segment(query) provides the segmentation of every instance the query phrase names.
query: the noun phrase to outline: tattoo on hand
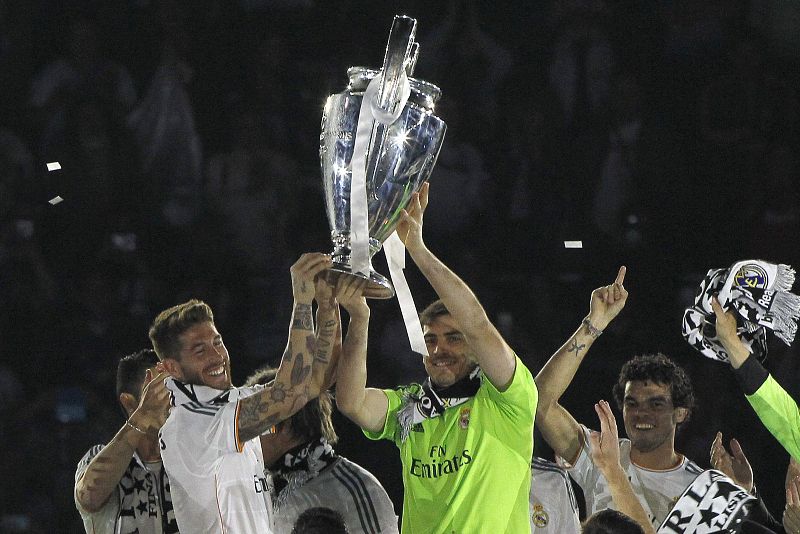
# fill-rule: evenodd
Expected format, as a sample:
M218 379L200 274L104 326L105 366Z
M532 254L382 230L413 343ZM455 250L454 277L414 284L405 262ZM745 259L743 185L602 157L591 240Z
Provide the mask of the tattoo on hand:
M296 304L292 325L292 329L309 330L313 330L313 325L312 308L310 304Z
M587 346L584 344L578 344L577 340L573 340L572 344L569 347L567 351L570 352L575 352L576 357L579 355L580 351L584 349Z

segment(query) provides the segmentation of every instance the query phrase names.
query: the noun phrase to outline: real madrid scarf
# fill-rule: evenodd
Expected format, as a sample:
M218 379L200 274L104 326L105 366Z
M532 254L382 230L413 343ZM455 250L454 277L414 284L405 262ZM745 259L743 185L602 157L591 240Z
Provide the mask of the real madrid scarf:
M482 381L480 367L476 366L469 375L448 387L438 388L432 383L429 376L422 384L413 384L401 390L402 404L396 414L400 428L401 442L407 438L414 425L418 424L426 419L440 416L447 409L465 403L475 396L480 387Z
M310 442L300 445L285 453L281 461L269 470L273 477L274 490L276 495L274 501L275 508L279 509L293 492L310 480L314 478L337 458L335 451L323 436Z
M795 277L795 272L789 265L773 264L758 260L745 260L736 263L728 269L710 269L696 294L694 306L687 308L683 318L683 335L687 342L704 355L710 358L728 362L728 355L716 335L715 318L711 304L711 297L716 295L723 309L733 309L740 318L737 333L753 354L762 361L766 356L766 329L773 331L778 338L788 345L793 341L797 330L797 321L800 316L800 296L790 293Z
M718 470L707 470L702 473L690 484L677 501L675 505L657 530L658 534L687 534L736 533L740 531L742 520L748 515L750 506L757 499Z

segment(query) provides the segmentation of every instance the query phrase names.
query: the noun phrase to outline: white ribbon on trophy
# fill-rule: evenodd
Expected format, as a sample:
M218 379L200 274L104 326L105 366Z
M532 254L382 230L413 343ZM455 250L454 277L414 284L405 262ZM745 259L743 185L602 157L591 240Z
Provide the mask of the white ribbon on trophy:
M405 246L397 234L397 232L393 232L386 240L383 245L386 256L392 282L394 286L412 350L423 356L427 354L427 350L422 329L411 292L403 272L405 265Z
M382 75L376 76L369 84L362 98L351 166L352 172L350 199L350 222L351 266L353 271L369 277L370 269L369 238L369 219L366 184L366 175L370 142L376 129L376 121L387 126L397 119L404 108L411 92L407 74L401 73L399 101L392 114L379 107L377 98L382 82ZM403 273L405 266L405 248L395 231L383 244L390 272L390 276L395 289L412 350L424 356L427 352L424 337L410 289Z

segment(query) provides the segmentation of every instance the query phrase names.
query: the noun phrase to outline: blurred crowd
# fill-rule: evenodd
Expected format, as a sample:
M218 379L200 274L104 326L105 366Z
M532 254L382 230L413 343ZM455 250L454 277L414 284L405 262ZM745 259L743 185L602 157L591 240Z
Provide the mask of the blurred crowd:
M468 280L500 329L534 373L586 312L589 292L627 264L630 303L577 379L587 382L564 400L591 421L593 403L611 394L597 385L612 384L621 363L637 352L666 351L690 370L700 405L678 448L697 459L705 458L717 429L739 438L755 469L757 484L772 509L782 508L782 478L788 458L757 423L722 366L696 355L680 337L680 319L705 271L751 257L800 266L800 160L799 50L778 31L780 18L798 13L791 2L747 0L666 1L556 0L537 2L382 2L291 0L125 0L57 2L0 0L0 393L0 532L80 532L72 495L75 464L90 445L108 440L122 420L112 391L117 358L148 345L146 331L156 311L196 296L210 303L236 361L234 384L263 363L278 363L289 319L291 290L288 268L303 251L330 251L318 159L319 123L326 95L344 90L349 65L380 66L393 14L417 17L421 52L415 75L443 88L437 111L449 127L431 182L431 204L426 213L426 242ZM369 371L372 385L387 386L419 378L422 368L410 351L396 301L373 302ZM342 418L342 452L374 471L395 499L402 495L396 459L368 459L360 433ZM796 394L797 350L775 345L766 365ZM418 274L408 269L418 308L434 298ZM565 240L582 240L583 249L564 249ZM537 438L537 455L546 456L546 445ZM48 172L46 163L58 161L62 169Z

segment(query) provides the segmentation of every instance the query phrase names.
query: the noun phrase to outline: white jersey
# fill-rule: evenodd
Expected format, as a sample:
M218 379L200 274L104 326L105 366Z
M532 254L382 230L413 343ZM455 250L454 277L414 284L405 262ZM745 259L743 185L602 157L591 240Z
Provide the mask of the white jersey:
M698 465L684 457L676 467L666 470L650 470L636 465L630 460L631 442L627 439L620 439L620 463L627 474L635 493L652 523L657 528L665 518L685 489L704 471ZM607 508L616 509L606 479L592 461L588 446L583 446L575 463L569 470L570 474L583 490L588 515ZM589 430L582 426L584 437L584 443L589 443Z
M171 483L171 490L176 519L181 532L196 534L206 533L221 534L271 534L271 515L272 509L268 483L264 473L261 444L258 438L243 443L239 442L236 423L240 400L261 388L232 388L223 392L206 386L186 385L171 378L166 381L174 403L169 416L160 432L161 456Z
M577 500L574 494L570 480L565 470L554 463L542 458L534 457L531 463L532 477L529 506L532 534L579 534L581 530Z
M297 488L291 484L281 491L276 499L276 508L274 514L275 534L290 534L299 515L310 507L326 507L341 513L350 534L395 534L399 532L398 519L390 499L379 481L367 470L343 457L337 457L333 462L311 478L303 471L304 478L309 478Z
M83 521L86 534L112 534L134 532L141 534L177 534L178 530L173 510L168 479L159 462L143 463L135 451L116 488L102 507L95 512L89 512L82 508L75 493L75 503ZM84 475L90 463L103 449L104 445L95 445L84 456L78 464L75 477L76 487L78 482Z

